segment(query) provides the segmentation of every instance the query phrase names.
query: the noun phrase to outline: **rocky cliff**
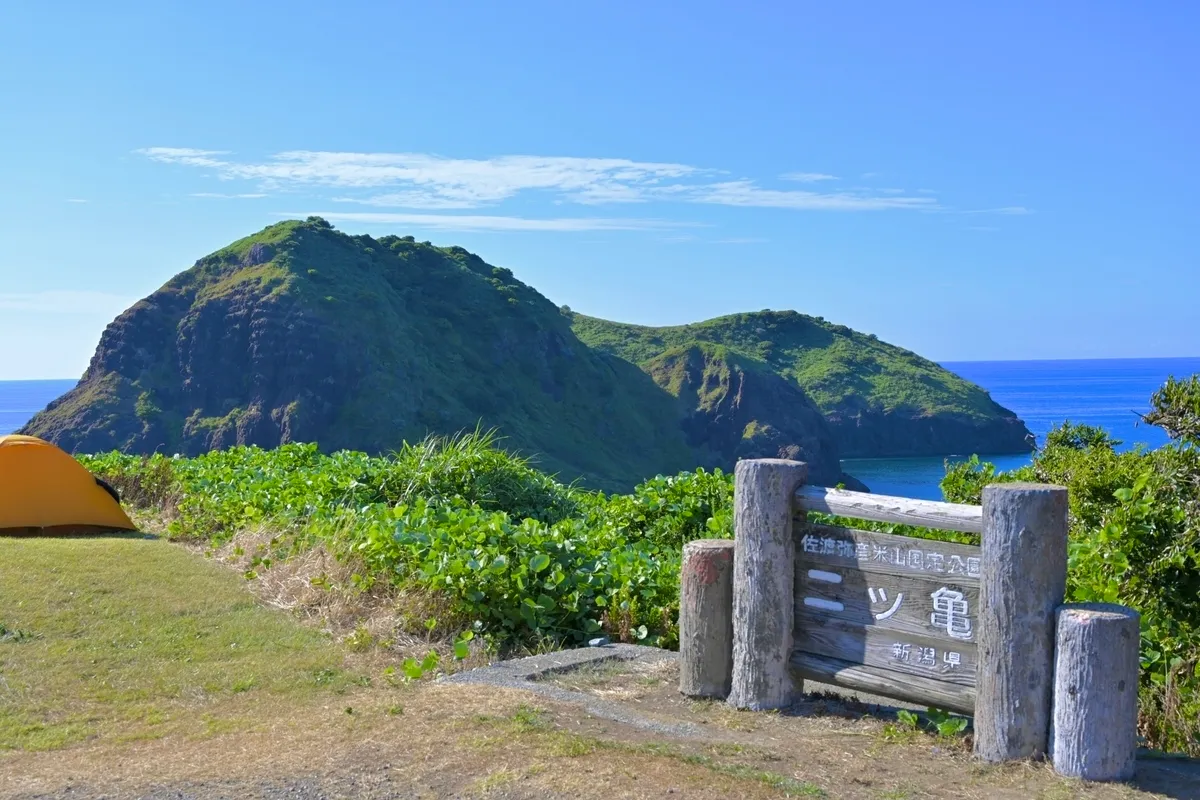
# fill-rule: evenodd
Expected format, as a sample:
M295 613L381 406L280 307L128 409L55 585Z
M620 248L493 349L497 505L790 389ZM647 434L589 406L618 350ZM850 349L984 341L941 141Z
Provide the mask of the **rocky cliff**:
M703 463L722 465L739 458L778 457L808 462L811 480L828 485L844 483L851 488L864 488L856 480L841 473L837 447L829 427L819 409L797 385L770 371L763 363L732 354L723 346L700 343L668 351L651 360L644 368L657 384L676 398L684 436Z

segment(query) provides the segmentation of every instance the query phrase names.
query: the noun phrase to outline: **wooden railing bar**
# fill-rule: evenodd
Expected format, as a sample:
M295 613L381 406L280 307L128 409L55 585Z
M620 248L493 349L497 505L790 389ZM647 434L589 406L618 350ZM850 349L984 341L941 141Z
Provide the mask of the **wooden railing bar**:
M827 488L805 484L797 490L795 496L799 509L845 517L970 533L981 533L983 526L982 506L930 501Z

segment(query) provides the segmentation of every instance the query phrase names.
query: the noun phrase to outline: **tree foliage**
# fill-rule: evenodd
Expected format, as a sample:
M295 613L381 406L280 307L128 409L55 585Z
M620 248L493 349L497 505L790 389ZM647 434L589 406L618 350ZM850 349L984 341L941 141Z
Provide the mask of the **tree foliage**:
M1070 525L1068 601L1121 603L1138 610L1142 617L1142 734L1152 746L1200 754L1200 451L1196 434L1200 429L1200 380L1195 376L1185 381L1170 380L1153 396L1147 422L1161 426L1173 440L1158 450L1118 450L1120 444L1100 428L1068 423L1052 432L1030 466L999 474L991 464L974 459L949 468L941 486L949 501L979 503L984 485L995 482L1033 481L1063 485L1069 489Z

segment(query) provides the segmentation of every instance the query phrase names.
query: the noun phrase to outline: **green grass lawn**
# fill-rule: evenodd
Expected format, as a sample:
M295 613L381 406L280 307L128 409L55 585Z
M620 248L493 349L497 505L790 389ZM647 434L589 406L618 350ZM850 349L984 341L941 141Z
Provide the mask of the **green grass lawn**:
M346 690L358 680L345 669L343 650L326 636L256 602L238 574L160 539L138 535L79 538L0 538L0 749L53 749L81 740L125 741L163 736L173 732L212 733L253 724L255 714L269 714L272 703L285 699L291 704Z

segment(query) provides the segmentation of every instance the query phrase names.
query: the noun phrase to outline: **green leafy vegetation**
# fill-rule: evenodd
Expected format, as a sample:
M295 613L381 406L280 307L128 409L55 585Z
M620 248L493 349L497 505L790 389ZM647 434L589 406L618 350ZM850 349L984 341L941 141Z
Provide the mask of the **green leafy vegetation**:
M28 641L34 638L33 634L26 630L14 629L9 628L2 622L0 622L0 643L7 642L17 642Z
M622 640L671 645L676 637L680 548L685 540L705 536L731 536L732 483L725 474L703 470L651 479L630 494L610 496L557 483L521 458L498 448L491 434L478 432L451 438L432 437L384 458L346 451L325 455L312 445L289 445L270 450L242 446L193 458L141 457L114 453L80 457L85 465L117 487L128 501L147 509L169 509L169 535L221 544L240 530L266 526L278 532L273 551L255 558L248 579L295 552L318 543L361 566L355 582L364 592L379 583L431 593L446 601L464 642L475 632L503 642L580 641L602 630Z
M539 648L582 641L601 632L620 640L674 646L677 640L678 584L682 543L694 539L732 536L732 481L728 474L703 469L645 480L629 494L607 494L558 483L515 454L500 449L492 435L478 432L451 438L430 438L385 457L346 451L324 454L312 445L290 445L271 450L242 446L193 458L141 457L114 454L81 457L85 465L119 488L131 503L166 513L171 536L222 543L246 528L266 527L279 534L251 568L260 572L298 551L320 544L355 567L355 585L364 592L381 585L438 598L446 613L431 625L459 631L453 654L466 653L469 639ZM983 486L994 481L1033 480L1067 485L1071 502L1070 601L1118 601L1138 609L1143 619L1141 730L1149 747L1200 753L1200 508L1200 456L1189 411L1200 392L1200 379L1169 383L1155 397L1152 419L1181 434L1171 445L1152 452L1118 452L1103 430L1068 424L1050 434L1030 467L1004 474L977 459L949 468L941 488L949 501L979 503ZM900 534L972 543L978 536L858 521L856 525ZM944 736L960 732L961 717L931 715L931 724ZM403 671L417 677L438 666L413 658Z
M1116 602L1139 610L1142 619L1141 674L1141 733L1151 747L1200 754L1200 435L1200 375L1186 380L1171 379L1153 396L1147 422L1160 425L1174 437L1171 443L1154 451L1136 450L1117 452L1118 444L1105 431L1091 426L1067 424L1051 433L1031 466L998 474L993 465L976 459L951 466L941 486L950 501L979 503L984 485L995 482L1032 481L1063 485L1069 489L1071 541L1069 555L1068 600L1075 602Z
M887 723L880 732L885 742L912 742L923 734L933 735L947 744L963 745L964 741L961 737L969 726L969 718L939 709L930 707L922 714L906 709L897 710L895 723Z

